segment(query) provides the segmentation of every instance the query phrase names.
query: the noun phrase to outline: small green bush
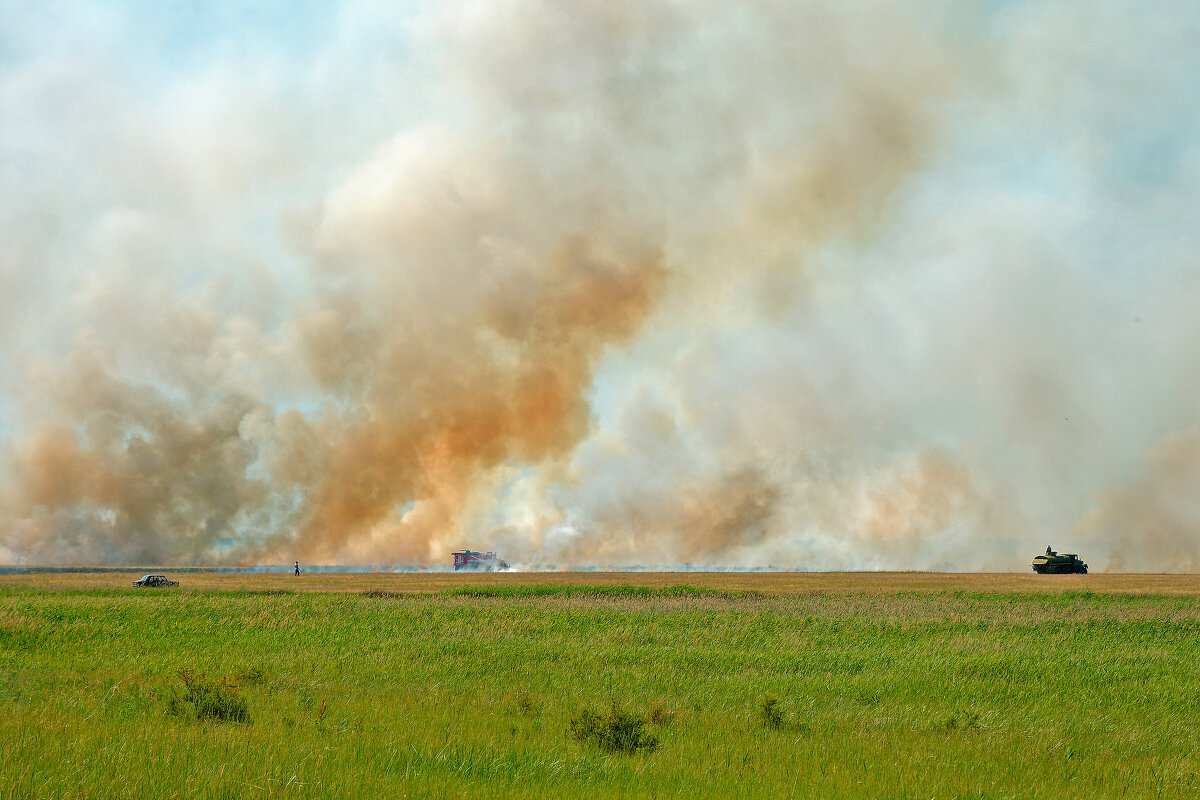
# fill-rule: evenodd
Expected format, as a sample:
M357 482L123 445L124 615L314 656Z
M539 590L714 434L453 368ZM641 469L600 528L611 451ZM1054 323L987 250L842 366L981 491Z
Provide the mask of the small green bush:
M570 720L569 728L571 736L578 741L593 744L608 752L632 754L642 751L651 752L657 749L659 742L657 737L645 730L648 720L641 715L625 711L614 703L605 714L586 709Z
M244 722L249 720L248 702L238 691L238 684L231 678L216 679L186 668L178 673L184 689L175 688L168 699L169 712L178 716L193 716L198 720L210 720Z
M771 694L764 696L760 704L760 711L764 723L769 729L776 730L780 730L786 727L787 720L778 698Z

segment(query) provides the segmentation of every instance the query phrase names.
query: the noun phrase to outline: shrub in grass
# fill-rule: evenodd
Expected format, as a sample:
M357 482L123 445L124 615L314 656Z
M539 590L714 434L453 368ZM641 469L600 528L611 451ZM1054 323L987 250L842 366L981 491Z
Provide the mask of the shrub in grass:
M607 712L597 712L586 709L570 720L569 728L571 736L581 742L593 744L608 752L632 754L642 751L652 752L659 746L658 738L645 730L649 721L642 715L625 711L614 703Z
M779 700L775 695L769 694L764 696L760 704L760 711L763 722L767 728L774 730L780 730L786 727L787 721Z
M773 694L763 696L759 706L760 715L764 725L771 730L805 733L809 732L809 725L786 711L782 701Z
M249 721L248 702L238 691L238 684L230 678L213 678L193 670L184 669L178 674L183 685L182 692L177 686L168 699L169 711L178 716L193 716L199 720L210 720L244 722Z

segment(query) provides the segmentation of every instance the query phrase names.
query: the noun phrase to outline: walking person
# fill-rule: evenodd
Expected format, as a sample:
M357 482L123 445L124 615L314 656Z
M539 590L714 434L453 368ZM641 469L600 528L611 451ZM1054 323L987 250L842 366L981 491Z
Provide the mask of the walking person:
M300 574L300 569L298 561L295 562L294 572L295 576L299 576Z

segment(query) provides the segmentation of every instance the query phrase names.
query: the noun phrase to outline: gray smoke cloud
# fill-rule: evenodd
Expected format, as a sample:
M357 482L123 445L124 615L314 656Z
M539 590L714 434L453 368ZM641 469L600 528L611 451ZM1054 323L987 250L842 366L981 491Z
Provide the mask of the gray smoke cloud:
M1194 140L1199 61L1185 6L990 4L604 2L569 6L512 0L384 11L363 3L313 8L311 18L252 21L219 6L201 20L67 5L6 20L3 41L23 43L0 68L0 211L4 373L1 384L0 561L16 563L253 562L443 563L457 546L490 547L521 565L769 565L809 568L1021 569L1048 542L1082 551L1096 569L1193 570L1200 555L1195 469L1196 233L1187 215L1200 187L1200 153Z

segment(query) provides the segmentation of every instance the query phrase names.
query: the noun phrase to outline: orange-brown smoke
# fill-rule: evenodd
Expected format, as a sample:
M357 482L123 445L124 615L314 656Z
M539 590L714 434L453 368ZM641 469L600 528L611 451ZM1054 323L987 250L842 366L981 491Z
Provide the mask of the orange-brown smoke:
M462 517L488 498L479 494L491 469L508 462L537 463L564 456L590 431L588 393L595 361L607 345L620 343L636 333L661 291L667 274L656 253L621 261L582 240L572 240L546 254L541 282L522 308L483 306L481 317L455 330L437 330L405 342L404 353L382 354L378 369L402 378L368 390L363 404L348 415L330 414L310 424L299 420L284 461L309 465L310 474L296 477L307 486L309 504L297 533L271 545L309 560L331 560L351 554L361 560L418 562L436 559L456 542ZM422 371L411 372L415 348L428 347ZM327 352L324 342L309 340L310 352Z

